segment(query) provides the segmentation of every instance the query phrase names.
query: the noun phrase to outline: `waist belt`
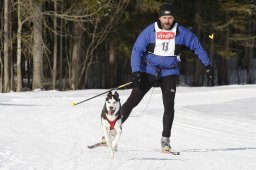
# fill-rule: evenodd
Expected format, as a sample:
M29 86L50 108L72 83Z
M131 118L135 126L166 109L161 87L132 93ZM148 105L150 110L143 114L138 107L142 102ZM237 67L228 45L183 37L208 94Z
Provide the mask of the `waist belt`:
M155 66L150 63L145 59L142 59L142 61L143 63L155 68L162 69L173 69L177 67L178 66L177 62L176 64L172 64L166 67L163 67Z

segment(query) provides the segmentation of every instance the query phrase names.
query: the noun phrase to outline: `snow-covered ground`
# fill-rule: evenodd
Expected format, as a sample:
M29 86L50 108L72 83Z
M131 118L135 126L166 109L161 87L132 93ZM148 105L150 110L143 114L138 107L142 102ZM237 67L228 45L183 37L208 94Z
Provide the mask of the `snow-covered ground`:
M100 115L104 102L105 96L101 96L72 108L71 103L80 101L104 91L105 90L84 90L63 92L55 91L42 91L0 94L0 169L23 170L89 170L93 169L114 170L153 170L157 169L162 170L172 169L181 170L256 170L256 85L233 86L211 87L178 87L176 96L175 117L172 133L171 144L173 149L182 152L179 156L160 153L160 142L162 127L162 118L163 110L161 96L161 92L159 88L149 91L140 104L135 108L130 117L123 126L123 133L120 140L118 150L113 160L109 158L109 153L106 147L97 148L92 150L87 149L87 145L98 142L103 134L100 121ZM132 90L118 90L123 104Z

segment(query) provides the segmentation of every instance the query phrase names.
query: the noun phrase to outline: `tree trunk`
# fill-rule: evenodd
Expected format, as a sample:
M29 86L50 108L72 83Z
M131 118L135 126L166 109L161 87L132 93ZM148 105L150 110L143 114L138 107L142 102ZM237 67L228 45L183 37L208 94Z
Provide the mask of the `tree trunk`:
M21 36L22 24L21 19L20 6L21 4L20 0L18 0L17 7L18 22L17 39L17 84L16 91L18 92L22 91L22 81L21 64Z
M0 60L0 93L4 92L3 91L3 67L2 60ZM1 57L1 53L0 56ZM0 58L0 59L1 59L2 58Z
M43 46L42 27L42 17L41 13L42 9L42 4L39 4L39 3L35 5L35 13L33 19L33 28L34 36L33 34L34 39L33 50L33 76L32 89L42 89L43 87L42 79L43 77L43 65L42 61L43 53Z
M9 4L10 8L9 11L9 15L8 15L10 23L9 24L9 37L10 41L9 46L9 70L10 74L9 72L10 80L10 90L14 90L14 82L15 84L14 79L14 63L12 55L13 50L12 35L12 29L13 31L12 24L12 9L13 11L12 5L13 1L8 2L11 4Z
M54 16L54 47L53 62L53 81L52 83L53 89L56 89L56 84L57 68L57 44L58 46L57 42L58 44L57 33L57 18L58 17ZM54 10L57 14L57 0L54 0Z
M248 46L249 46L248 49L248 60L247 75L248 73L247 79L247 83L251 84L253 81L253 71L252 62L254 53L255 39L253 38ZM256 28L255 23L255 19L250 16L249 19L249 30L248 30L250 35L253 37L255 35L254 33Z
M71 78L71 86L72 90L76 90L78 87L78 82L79 76L78 77L79 66L80 68L79 63L80 49L80 37L81 33L80 28L78 23L74 23L74 27L73 29L74 35L73 42L72 55Z
M10 90L10 69L9 65L10 61L9 62L10 53L10 49L9 51L10 45L10 39L9 34L10 36L9 29L9 0L5 0L4 3L4 90L2 91L7 92L11 91Z
M62 78L63 80L62 73L62 65L63 59L62 61L63 55L63 39L61 35L59 38L59 89L62 90L63 90L63 82ZM60 19L60 24L59 31L62 35L63 28L62 30L63 24L63 19ZM60 8L61 8L60 10L62 14L63 12L63 1L59 2L61 3Z
M109 71L108 74L109 75L108 78L109 78L108 81L109 82L108 85L109 87L113 87L116 86L116 60L115 48L115 44L114 40L112 41L110 41L109 46L109 67L106 69Z
M210 44L210 51L209 55L210 61L213 67L213 63L214 49L214 38L209 41L211 41ZM214 86L214 79L211 80L207 79L207 85L210 86Z
M228 74L227 61L227 57L225 56L223 56L223 61L222 59L223 63L223 68L222 72L223 76L222 76L223 78L222 83L223 81L223 85L228 85L229 80L228 79ZM226 28L225 43L225 49L228 50L229 50L230 45L230 41L229 39L230 35L230 31L229 27ZM229 19L229 14L230 13L226 12L226 21L230 20Z
M201 3L200 1L202 0L196 0L195 4L196 6L195 22L196 28L196 32L198 37L200 37L201 31ZM194 72L193 77L194 77L193 81L193 85L196 86L202 85L199 83L200 67L200 63L198 59L196 59L195 62Z
M4 92L3 91L3 76L4 78L3 73L3 66L2 57L2 53L0 49L0 93ZM2 33L1 31L0 33Z

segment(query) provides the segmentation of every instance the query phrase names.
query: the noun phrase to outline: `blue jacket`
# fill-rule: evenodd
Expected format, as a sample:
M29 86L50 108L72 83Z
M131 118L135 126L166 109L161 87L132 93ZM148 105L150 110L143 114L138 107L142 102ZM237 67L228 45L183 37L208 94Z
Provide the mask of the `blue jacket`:
M177 56L184 50L188 48L189 49L196 54L196 55L203 64L205 66L211 65L207 54L202 47L197 37L191 32L182 26L178 24L175 39L175 51L174 56L163 56L152 54L149 49L153 47L156 41L155 28L155 24L153 23L144 29L138 37L134 45L132 50L131 61L132 72L144 72L153 75L157 74L155 73L156 66L161 69L160 76L161 77L172 75L179 75L178 61L176 56ZM158 21L158 27L160 25Z

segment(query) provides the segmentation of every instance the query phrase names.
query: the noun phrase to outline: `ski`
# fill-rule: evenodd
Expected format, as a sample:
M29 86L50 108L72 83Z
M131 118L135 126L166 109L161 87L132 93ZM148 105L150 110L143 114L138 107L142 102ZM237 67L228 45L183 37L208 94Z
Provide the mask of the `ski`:
M103 143L99 142L97 143L96 143L92 145L86 146L90 149L91 149L102 146L106 146L106 144L101 144Z
M176 155L180 155L180 152L174 151L162 151L162 153Z
M92 145L87 146L88 148L89 149L93 149L98 147L107 146L106 144L101 144L103 143L100 142L96 143ZM180 152L176 151L162 151L162 153L176 155L180 155Z

